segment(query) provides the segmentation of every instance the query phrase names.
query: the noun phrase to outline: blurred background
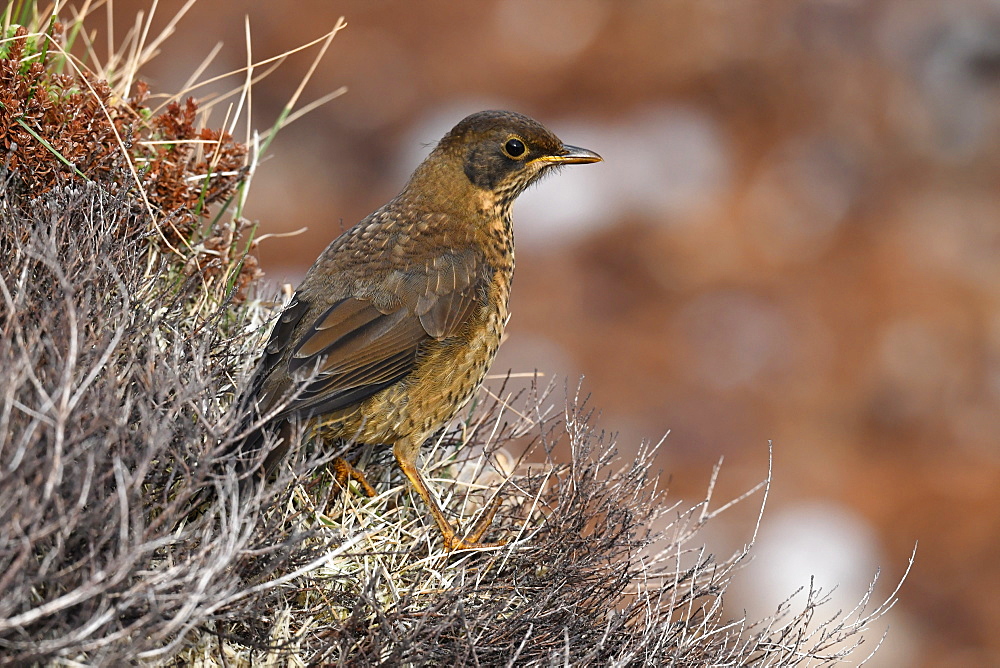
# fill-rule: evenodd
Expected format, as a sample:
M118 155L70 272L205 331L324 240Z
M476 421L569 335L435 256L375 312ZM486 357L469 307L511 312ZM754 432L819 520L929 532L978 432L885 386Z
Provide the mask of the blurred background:
M498 0L409 2L302 0L292 3L235 1L195 4L145 74L153 91L178 91L218 41L225 44L207 74L222 73L245 65L244 16L248 16L256 61L322 36L342 14L348 20L305 92L303 103L346 85L350 91L281 132L256 176L246 212L264 233L307 232L263 242L258 255L271 281L295 283L330 239L394 195L434 142L465 114L485 108L510 108L537 118L569 143L597 150L605 163L567 169L537 186L514 205L519 260L508 337L493 371L540 371L573 391L581 374L602 428L618 433L623 455L669 431L659 457L674 499L701 500L716 462L725 457L714 505L739 495L767 476L769 439L774 445L773 483L755 554L726 599L731 616L761 617L812 577L825 589L837 585L835 605L849 609L881 568L877 596L890 594L918 540L916 565L889 616L890 633L873 665L1000 666L1000 207L1000 4L993 0ZM308 67L313 51L294 57L253 91L254 127L269 128ZM719 517L703 537L722 556L751 540L759 495ZM125 33L148 1L115 1L116 39ZM183 2L160 0L152 29L162 28Z

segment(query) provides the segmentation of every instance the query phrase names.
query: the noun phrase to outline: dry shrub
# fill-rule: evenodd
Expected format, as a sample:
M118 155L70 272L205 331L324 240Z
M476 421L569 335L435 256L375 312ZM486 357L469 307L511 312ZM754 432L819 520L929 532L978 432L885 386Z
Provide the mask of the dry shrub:
M1 200L0 367L5 369L0 394L0 659L18 662L82 655L100 663L119 660L162 646L248 586L258 569L274 567L297 539L269 529L256 518L257 504L217 504L215 511L192 524L179 523L192 499L206 484L226 485L209 477L210 464L236 428L219 399L230 391L238 359L218 322L191 319L189 304L201 290L196 277L178 282L169 263L143 253L141 239L149 227L144 209L130 200L127 174L121 174L123 186L116 192L90 184L55 186L40 198L19 203Z
M304 547L296 527L276 530L256 516L266 496L236 504L233 479L211 473L237 427L226 411L235 381L247 365L261 318L262 306L234 307L258 272L240 237L249 227L229 207L246 178L246 150L225 133L196 127L196 102L168 104L159 115L143 108L144 85L130 102L89 73L59 74L65 62L61 24L44 22L46 30L11 26L0 46L0 370L0 663L41 662L64 656L107 665L170 649L220 607L233 611L267 605L273 588L254 586L286 562L294 569L319 543ZM220 500L201 516L188 522L189 507L207 485L217 488Z
M230 665L252 665L270 659L313 665L645 666L650 665L832 665L847 659L857 662L876 649L881 636L862 649L867 634L894 602L895 592L883 603L872 602L872 590L863 593L855 610L823 613L827 595L811 590L797 611L787 601L771 616L758 620L731 618L722 610L726 588L750 553L750 547L720 561L704 550L701 529L729 505L710 512L711 496L690 508L670 501L650 469L657 449L649 446L623 464L613 442L590 426L591 416L578 398L571 400L563 420L549 418L547 394L531 391L518 412L509 409L512 399L477 408L427 449L426 467L437 477L441 497L467 517L484 506L499 487L505 447L533 440L533 454L546 460L507 477L497 534L513 541L504 548L455 555L443 554L420 503L408 497L403 478L387 467L382 475L389 489L375 499L359 502L352 496L330 503L325 495L299 490L295 504L315 518L317 532L354 537L331 561L298 578L262 628L234 620L214 627L227 640L222 651L206 636L182 655L187 662L224 652ZM560 441L572 447L570 463L555 463L549 455ZM383 471L379 456L369 470Z

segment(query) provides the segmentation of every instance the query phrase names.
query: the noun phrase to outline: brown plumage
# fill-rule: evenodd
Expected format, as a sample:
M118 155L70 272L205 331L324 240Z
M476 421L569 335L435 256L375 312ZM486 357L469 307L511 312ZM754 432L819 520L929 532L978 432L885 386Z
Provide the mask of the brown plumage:
M553 166L601 161L597 153L566 145L533 119L512 112L488 111L470 115L453 128L415 171L400 194L332 242L318 258L279 317L253 379L240 404L252 419L267 418L265 429L284 432L283 441L264 459L264 471L270 473L290 446L286 425L291 419L310 420L321 439L353 439L360 443L391 444L397 463L428 506L449 550L486 546L479 541L491 523L496 503L463 538L458 536L444 516L414 464L422 442L445 423L472 397L493 361L508 317L508 297L515 262L510 210L515 197ZM364 478L342 459L333 463L339 481ZM245 440L241 454L248 455L264 441L259 432Z

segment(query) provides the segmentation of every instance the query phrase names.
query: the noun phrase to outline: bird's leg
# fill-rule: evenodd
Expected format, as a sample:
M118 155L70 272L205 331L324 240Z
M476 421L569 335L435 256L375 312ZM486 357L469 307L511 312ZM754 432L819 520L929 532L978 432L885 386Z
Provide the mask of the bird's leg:
M493 543L479 542L482 536L490 526L501 501L498 495L490 506L473 526L468 535L463 538L459 537L445 516L416 467L415 460L420 444L415 446L407 439L397 441L394 447L394 454L398 464L405 475L425 502L442 536L445 550L485 548L503 546L502 542Z
M369 497L375 497L377 493L373 486L368 482L363 472L359 470L345 459L337 456L332 462L335 480L342 489L346 491L349 480L354 480L360 485L365 495Z

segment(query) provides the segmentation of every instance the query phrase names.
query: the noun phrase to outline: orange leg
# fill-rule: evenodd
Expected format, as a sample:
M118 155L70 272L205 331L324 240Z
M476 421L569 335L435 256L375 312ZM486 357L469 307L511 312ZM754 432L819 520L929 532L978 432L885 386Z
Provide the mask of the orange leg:
M369 497L375 497L377 493L373 486L369 483L363 473L346 460L340 457L336 457L332 463L335 479L338 484L342 489L346 490L349 480L354 480L360 485L365 495Z
M501 502L498 495L472 527L464 538L460 538L446 518L415 465L415 456L420 446L414 447L406 440L395 443L394 454L398 464L405 475L425 502L442 536L445 549L449 551L461 549L471 549L503 546L503 542L490 543L479 541L490 527Z

